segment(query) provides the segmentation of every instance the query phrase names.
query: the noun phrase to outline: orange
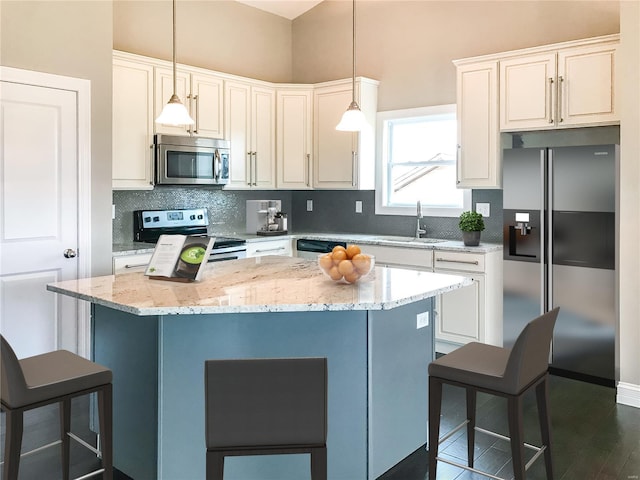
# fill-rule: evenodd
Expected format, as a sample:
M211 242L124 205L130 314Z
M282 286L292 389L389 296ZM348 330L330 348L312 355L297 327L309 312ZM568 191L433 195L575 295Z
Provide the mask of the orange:
M331 256L331 254L326 254L319 258L319 262L318 260L320 266L323 270L328 271L333 265L333 260Z
M359 246L355 245L347 245L349 246L346 248L347 258L351 259L356 255L361 253L361 250Z
M332 255L331 253L334 264L338 264L343 260L347 259L347 254L345 249L341 247L343 249L337 249L339 250L334 249Z
M344 247L340 245L333 246L332 253L334 253L339 250L341 250L346 251L345 247Z
M352 259L353 264L357 270L360 274L364 274L368 273L371 265L371 261L370 257L364 254L356 254Z
M355 270L353 263L349 260L341 260L337 267L339 272L346 277L347 276L352 274Z
M360 278L360 274L356 271L354 269L353 273L344 276L344 280L348 282L349 283L354 283Z
M331 279L335 280L336 281L342 279L343 275L339 272L337 266L333 265L329 270L328 273Z

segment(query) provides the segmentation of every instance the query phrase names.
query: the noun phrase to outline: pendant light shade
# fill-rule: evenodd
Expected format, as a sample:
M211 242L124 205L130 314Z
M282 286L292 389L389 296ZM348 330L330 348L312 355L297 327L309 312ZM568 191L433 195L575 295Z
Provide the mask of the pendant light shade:
M352 101L351 103L343 115L340 122L336 127L336 130L343 131L358 132L364 130L366 123L366 119L357 102L355 96L356 59L356 34L355 11L355 0L352 0L352 14L353 26L352 31L353 35L352 44L353 49L352 54L353 63L352 82Z
M182 103L176 93L177 87L176 62L176 0L173 0L173 34L172 38L173 44L173 93L169 101L163 109L160 115L156 118L155 122L161 124L174 126L185 125L193 125L195 122L190 116L186 108Z

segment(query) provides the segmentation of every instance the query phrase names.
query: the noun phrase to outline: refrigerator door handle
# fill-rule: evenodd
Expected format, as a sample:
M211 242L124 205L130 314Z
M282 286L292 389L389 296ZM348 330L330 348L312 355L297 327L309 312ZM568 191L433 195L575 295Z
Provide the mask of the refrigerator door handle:
M548 269L548 280L547 284L548 294L547 306L549 311L554 307L553 296L553 210L554 206L553 163L553 149L548 149L547 192L548 196L547 203L547 233L548 237L547 241L548 245L547 249L548 255L547 259Z
M539 258L540 266L540 313L543 314L547 312L546 297L546 267L545 248L546 228L545 223L546 219L545 214L545 195L546 173L546 158L545 151L543 148L540 152L540 186L541 190L540 199L540 254Z

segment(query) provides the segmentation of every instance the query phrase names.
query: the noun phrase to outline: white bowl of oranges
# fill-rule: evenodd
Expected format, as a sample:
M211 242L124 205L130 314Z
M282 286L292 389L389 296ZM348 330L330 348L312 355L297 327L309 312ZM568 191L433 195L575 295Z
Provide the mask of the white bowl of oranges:
M348 245L347 247L337 246L333 248L332 252L320 254L318 256L318 264L322 272L333 281L338 282L353 284L363 277L370 273L374 266L375 262L374 256L368 255L363 253L358 245Z

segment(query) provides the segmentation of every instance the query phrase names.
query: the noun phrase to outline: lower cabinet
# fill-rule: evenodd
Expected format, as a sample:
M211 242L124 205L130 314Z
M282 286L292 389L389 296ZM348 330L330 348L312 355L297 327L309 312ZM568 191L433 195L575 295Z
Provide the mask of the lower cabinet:
M434 250L434 272L465 276L473 280L473 285L438 296L436 300L436 352L449 353L463 344L474 341L502 347L502 271L501 264L502 252L472 253Z
M142 254L138 254L119 256L113 256L113 274L136 272L146 271L145 270L151 258L152 253L146 253Z
M411 269L431 271L433 266L433 251L429 249L406 248L375 245L362 245L362 249L364 253L375 256L375 263L377 266L394 267L399 267Z
M269 255L292 256L292 241L289 237L284 239L280 239L251 242L247 242L246 247L246 256L250 258Z

